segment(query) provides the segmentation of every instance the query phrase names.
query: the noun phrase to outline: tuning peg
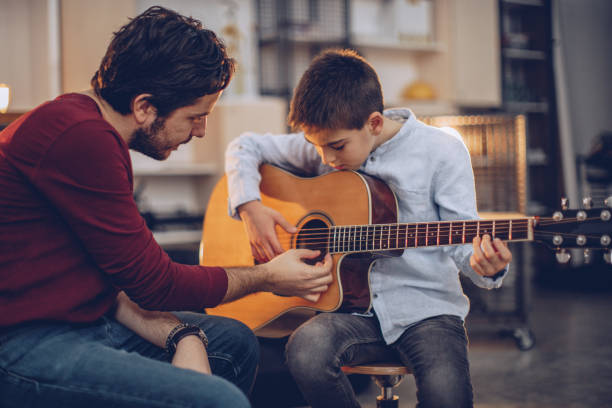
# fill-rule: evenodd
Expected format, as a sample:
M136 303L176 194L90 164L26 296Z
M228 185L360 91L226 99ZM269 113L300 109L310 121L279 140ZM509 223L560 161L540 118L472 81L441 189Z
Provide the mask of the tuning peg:
M566 197L562 197L561 200L561 206L562 210L567 210L569 207L569 199Z
M567 250L563 249L560 250L555 253L557 261L557 262L563 264L568 263L571 257L571 255Z
M604 201L604 205L610 208L612 208L612 196L607 197Z
M603 257L606 263L611 264L612 262L612 250L609 250L604 252Z
M590 264L592 260L592 250L588 248L587 248L583 250L584 262L586 264Z
M582 201L583 207L585 209L591 209L592 207L592 198L590 197L584 197Z

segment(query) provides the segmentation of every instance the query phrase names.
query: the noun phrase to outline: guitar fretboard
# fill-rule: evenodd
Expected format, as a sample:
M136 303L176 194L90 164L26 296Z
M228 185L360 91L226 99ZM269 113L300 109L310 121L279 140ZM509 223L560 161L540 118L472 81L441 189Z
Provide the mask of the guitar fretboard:
M486 234L504 241L516 241L533 240L533 231L531 218L520 218L516 219L496 220L481 220L415 223L383 224L334 226L329 229L328 245L330 253L385 251L398 249L467 244L471 244L474 237Z

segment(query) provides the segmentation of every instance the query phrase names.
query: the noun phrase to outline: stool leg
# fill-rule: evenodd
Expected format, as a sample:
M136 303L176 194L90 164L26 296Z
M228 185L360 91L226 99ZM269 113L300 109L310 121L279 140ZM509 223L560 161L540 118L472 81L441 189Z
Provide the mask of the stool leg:
M380 376L372 376L377 385L381 388L381 395L377 397L377 408L399 408L399 397L393 394L393 388L397 385L402 381L403 377L402 375L384 375Z

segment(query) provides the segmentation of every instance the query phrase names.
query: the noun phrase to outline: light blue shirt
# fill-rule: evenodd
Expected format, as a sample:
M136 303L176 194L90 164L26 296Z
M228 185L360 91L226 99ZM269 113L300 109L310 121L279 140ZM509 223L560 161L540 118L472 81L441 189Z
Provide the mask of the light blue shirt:
M359 171L382 179L396 194L399 208L398 222L420 222L446 220L478 219L473 174L469 152L460 138L418 121L409 109L394 109L384 111L385 116L404 124L397 134L371 152ZM472 248L471 244L464 245L406 249L401 257L381 258L375 261L370 276L373 307L379 319L383 335L388 344L396 341L408 326L427 318L443 314L457 315L463 320L469 311L469 302L461 288L458 272L464 273L478 286L489 289L500 287L507 271L494 280L477 274L469 265ZM336 170L322 163L313 145L305 140L303 133L281 135L245 133L231 143L226 152L226 171L228 178L230 214L236 218L236 208L246 202L259 199L259 166L264 163L272 164L301 176L317 176Z

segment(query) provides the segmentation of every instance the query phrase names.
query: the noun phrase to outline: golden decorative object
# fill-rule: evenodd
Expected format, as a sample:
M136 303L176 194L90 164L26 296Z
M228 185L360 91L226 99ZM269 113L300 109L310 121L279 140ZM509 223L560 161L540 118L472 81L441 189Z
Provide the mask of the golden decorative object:
M408 100L432 100L436 98L436 94L435 91L431 85L423 81L419 80L415 80L404 88L401 94L402 98Z

